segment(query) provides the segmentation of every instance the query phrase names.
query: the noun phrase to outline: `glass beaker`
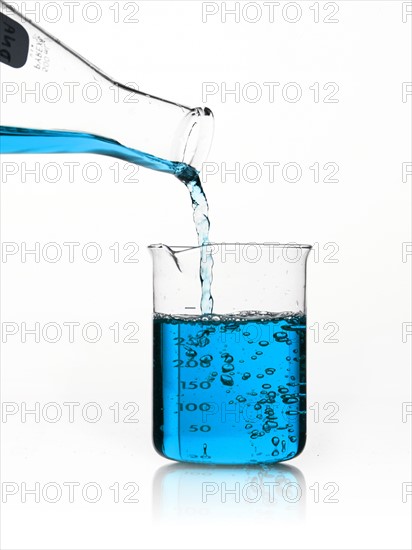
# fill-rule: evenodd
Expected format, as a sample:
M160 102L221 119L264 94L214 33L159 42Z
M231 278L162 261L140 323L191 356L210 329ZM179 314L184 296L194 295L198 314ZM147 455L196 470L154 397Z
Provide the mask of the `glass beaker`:
M110 155L154 169L171 173L180 172L182 168L174 165L179 162L199 170L210 149L214 127L212 111L205 107L192 108L142 92L113 80L96 67L19 12L12 5L0 0L0 65L1 87L1 153L90 153ZM124 54L119 46L119 56Z
M165 457L179 461L216 464L272 463L292 459L302 451L306 437L306 312L305 295L307 258L312 246L293 244L223 244L207 244L202 247L170 247L162 244L150 246L154 265L154 376L153 399L153 439L156 450ZM199 262L209 261L210 255L214 259L212 291L214 306L212 315L202 315L199 304L201 289Z

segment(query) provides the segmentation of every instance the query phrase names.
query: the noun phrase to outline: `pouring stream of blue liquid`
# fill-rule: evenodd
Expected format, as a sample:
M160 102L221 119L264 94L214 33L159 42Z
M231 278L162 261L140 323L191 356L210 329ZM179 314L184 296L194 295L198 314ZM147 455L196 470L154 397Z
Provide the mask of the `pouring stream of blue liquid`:
M41 130L0 126L0 153L5 154L72 154L86 153L110 156L150 169L174 175L187 186L192 200L193 214L200 247L209 242L209 231L210 225L208 213L208 203L202 187L198 171L186 163L167 160L127 147L114 140L88 133L48 130ZM213 258L206 251L200 263L200 276L202 288L201 305L202 314L212 314L213 302L211 294L211 289Z

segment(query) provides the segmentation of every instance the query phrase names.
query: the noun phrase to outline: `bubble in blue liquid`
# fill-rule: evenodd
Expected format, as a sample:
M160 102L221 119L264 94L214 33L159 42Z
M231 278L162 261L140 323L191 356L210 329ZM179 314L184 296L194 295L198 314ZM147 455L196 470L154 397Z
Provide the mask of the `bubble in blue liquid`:
M251 375L249 372L247 372L243 374L242 379L245 380L249 379Z
M288 388L287 388L283 386L280 386L279 385L278 390L280 394L285 394L289 392Z
M275 447L276 446L278 445L280 441L279 437L276 436L272 438L272 443Z
M272 456L277 456L279 455L279 451L276 449L272 452Z
M222 372L226 373L230 372L234 370L234 366L231 364L227 364L229 365L223 365L222 368Z
M210 343L210 339L206 337L201 337L203 338L199 338L197 344L200 347L205 347Z
M186 356L190 357L194 358L193 357L197 356L197 352L194 350L190 349L186 351Z
M285 397L283 400L284 403L287 404L294 404L298 402L299 402L299 398L295 397Z
M220 379L223 384L227 386L232 386L234 385L234 381L232 377L229 375L221 375Z
M286 341L288 338L288 337L287 333L283 331L275 332L273 336L276 341L281 343Z
M262 374L258 374L255 376L259 379L265 378L264 377L264 375Z
M246 400L247 399L240 395L236 397L237 401L240 402L245 402Z
M233 361L233 356L227 353L225 353L221 354L221 357L225 359L223 360L227 363L232 363Z
M268 375L273 375L275 371L275 369L271 368L267 368L266 370L265 368L265 373Z
M265 340L263 340L259 342L259 345L263 347L265 347L269 345L269 342Z
M252 360L256 360L258 358L254 355L252 356L251 357Z
M286 356L286 360L289 361L291 360L291 357L290 356Z
M255 355L259 356L263 354L263 352L261 351L257 351L256 350Z
M289 436L289 440L292 442L296 442L297 441L297 437L295 436Z
M243 335L246 337L250 336L250 333L246 331L242 333L244 334Z
M246 424L245 427L245 429L249 429L252 428L252 424Z
M262 388L266 389L270 389L271 388L271 384L264 384L263 383Z
M211 375L215 377L219 374L216 372L212 372Z

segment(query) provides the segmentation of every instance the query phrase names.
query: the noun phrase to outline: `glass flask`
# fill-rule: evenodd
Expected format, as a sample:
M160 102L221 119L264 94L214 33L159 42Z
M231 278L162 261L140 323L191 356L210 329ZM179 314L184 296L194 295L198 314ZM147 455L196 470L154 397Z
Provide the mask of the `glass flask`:
M170 247L162 244L149 246L153 259L154 311L154 328L153 439L156 450L165 458L194 463L231 464L274 463L296 457L304 448L306 436L306 307L305 298L307 257L311 249L309 245L287 244L231 244L223 243L192 247ZM214 306L212 314L203 315L199 305L202 283L199 273L199 263L209 261L213 259L213 276L211 288Z
M213 135L213 115L209 108L192 108L150 95L114 81L85 59L25 17L12 6L0 0L0 34L1 120L1 149L3 153L93 153L110 155L154 169L174 173L182 169L181 163L199 170L208 153Z

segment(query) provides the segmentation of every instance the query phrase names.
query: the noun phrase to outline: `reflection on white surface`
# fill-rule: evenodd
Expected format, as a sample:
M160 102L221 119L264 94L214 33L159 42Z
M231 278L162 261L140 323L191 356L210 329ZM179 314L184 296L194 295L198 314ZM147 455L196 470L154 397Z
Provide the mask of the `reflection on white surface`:
M201 465L173 464L158 468L153 481L153 520L170 521L181 519L201 520L206 518L215 521L233 518L258 521L271 520L295 520L304 518L306 494L305 478L300 470L293 466L281 464L270 466L257 466L237 467L233 466L205 467Z

